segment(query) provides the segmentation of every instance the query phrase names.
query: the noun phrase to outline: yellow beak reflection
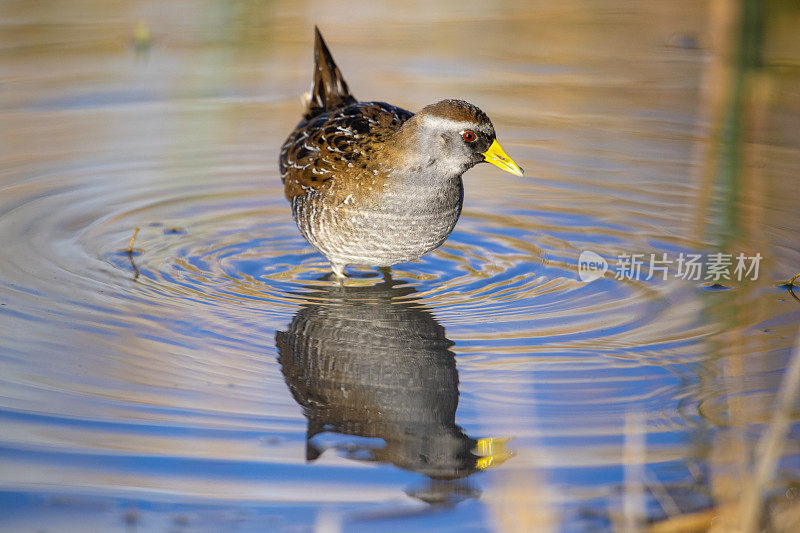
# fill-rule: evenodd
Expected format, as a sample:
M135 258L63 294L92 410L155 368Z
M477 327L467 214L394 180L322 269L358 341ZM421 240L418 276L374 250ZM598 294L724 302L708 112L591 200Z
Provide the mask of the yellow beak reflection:
M483 153L485 161L493 164L502 169L518 176L523 176L523 170L509 157L505 153L497 141L495 139L487 151Z
M475 467L480 470L487 470L498 466L514 456L513 452L506 449L505 445L509 442L510 438L482 438L477 441L476 446L472 453L480 457L477 461Z

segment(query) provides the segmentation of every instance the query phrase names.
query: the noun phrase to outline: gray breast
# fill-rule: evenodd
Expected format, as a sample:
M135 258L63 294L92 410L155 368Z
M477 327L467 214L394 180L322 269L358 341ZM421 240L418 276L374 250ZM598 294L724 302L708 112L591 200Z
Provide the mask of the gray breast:
M295 221L306 239L333 263L385 266L414 260L440 246L452 231L460 215L463 199L463 184L459 175L442 187L417 183L410 187L395 183L385 187L377 194L369 194L359 200L353 195L346 195L343 201L333 203L320 191L313 191L293 199L292 208Z

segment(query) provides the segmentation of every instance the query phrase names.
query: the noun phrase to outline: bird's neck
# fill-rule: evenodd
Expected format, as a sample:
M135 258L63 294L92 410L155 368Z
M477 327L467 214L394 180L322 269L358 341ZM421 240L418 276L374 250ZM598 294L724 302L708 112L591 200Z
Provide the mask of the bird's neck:
M415 187L421 190L429 187L434 189L459 183L462 174L471 168L472 164L466 165L460 160L455 160L439 149L439 139L425 137L432 132L419 126L417 115L405 122L401 128L387 140L383 149L382 159L387 162L394 180L407 182L409 186Z

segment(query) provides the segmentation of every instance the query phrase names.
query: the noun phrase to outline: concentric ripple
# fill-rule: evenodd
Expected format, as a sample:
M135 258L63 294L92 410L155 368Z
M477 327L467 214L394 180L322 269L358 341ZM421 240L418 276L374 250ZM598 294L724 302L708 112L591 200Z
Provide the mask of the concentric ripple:
M680 332L665 336L660 314L667 308L664 292L687 290L683 287L658 287L635 281L602 280L588 286L576 278L577 257L583 246L603 250L603 225L587 228L595 239L582 243L547 232L561 221L544 213L497 216L478 206L466 208L455 232L441 248L415 262L394 266L392 276L415 289L410 297L420 300L451 328L471 328L470 341L491 350L496 361L502 353L541 348L543 342L582 349L601 338L616 351L635 347L644 354L649 344L692 342L702 332L693 330L696 317L689 312L682 321L671 321L670 327ZM87 254L94 254L117 269L116 276L135 277L138 291L185 308L207 306L227 319L216 327L229 329L249 315L259 322L270 316L276 328L298 305L308 302L327 304L314 296L313 289L339 284L328 278L329 264L300 237L279 189L246 183L234 188L232 180L222 177L225 188L211 187L199 194L196 187L175 191L170 199L124 207L111 215L88 224L78 236ZM352 267L346 285L376 284L382 278L376 270ZM134 228L140 228L132 255L122 250ZM96 243L107 243L104 251ZM579 221L586 230L587 219Z
M211 332L216 340L241 351L264 343L264 332L282 327L302 303L318 302L313 289L339 283L326 278L329 264L300 237L274 176L253 179L264 170L237 152L170 171L178 177L165 185L157 169L146 165L106 164L78 170L72 175L44 175L4 190L2 241L10 243L2 289L14 313L43 325L56 324L102 333L122 328L149 335L165 342L195 344L197 331ZM584 217L575 220L587 238L581 243L557 212L508 210L510 214L496 215L492 207L477 204L467 195L467 205L455 232L442 247L416 262L394 266L392 276L415 290L410 296L435 312L467 353L491 353L496 364L552 350L594 354L599 339L618 354L635 349L637 357L646 357L650 346L677 350L692 343L700 333L693 315L670 321L671 334L659 321L668 307L664 294L685 289L606 279L586 285L576 279L577 256L583 247L601 250L618 242L615 228ZM346 285L377 284L381 278L376 270L352 268ZM154 303L172 310L175 318L165 319L146 307ZM125 250L138 227L133 252Z

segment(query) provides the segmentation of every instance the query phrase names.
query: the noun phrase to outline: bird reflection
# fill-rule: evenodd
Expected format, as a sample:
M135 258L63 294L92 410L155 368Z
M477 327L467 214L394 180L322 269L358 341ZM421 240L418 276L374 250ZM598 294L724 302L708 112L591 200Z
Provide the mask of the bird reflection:
M432 504L445 504L478 494L463 478L496 465L509 457L500 439L478 439L468 436L455 422L459 395L457 370L451 341L446 338L444 329L414 295L415 289L401 284L386 274L383 281L372 286L345 286L309 287L310 294L303 294L308 302L298 311L287 330L276 334L279 361L288 387L308 419L306 460L313 462L324 450L314 437L326 432L344 435L382 439L382 443L358 441L343 450L346 456L356 460L385 462L428 476L427 485L408 490L412 496Z

